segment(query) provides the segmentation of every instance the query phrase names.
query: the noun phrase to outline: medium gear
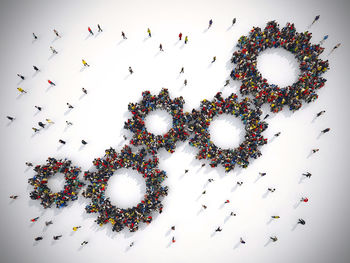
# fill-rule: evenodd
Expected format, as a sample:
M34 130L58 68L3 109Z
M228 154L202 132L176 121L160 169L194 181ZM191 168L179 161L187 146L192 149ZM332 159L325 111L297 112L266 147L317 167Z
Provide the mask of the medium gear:
M182 97L176 98L174 100L170 99L168 89L162 89L159 95L151 95L149 91L144 91L142 94L143 100L138 103L129 103L128 107L129 111L133 114L132 118L125 122L124 127L134 133L133 137L130 143L136 146L144 146L148 152L155 154L161 148L165 148L168 152L173 153L176 146L177 140L184 141L189 137L189 133L187 129L187 125L191 117L189 113L183 113L183 107L184 101ZM168 132L163 135L155 135L147 131L144 120L148 113L156 109L166 110L172 117L172 127Z
M150 223L152 219L151 213L155 211L162 212L163 207L160 198L167 195L168 188L161 185L165 178L167 177L165 171L160 171L157 167L158 163L158 159L155 155L150 160L145 161L146 150L142 149L134 154L129 146L125 146L118 154L113 148L107 149L104 158L96 158L93 162L98 172L85 172L84 177L92 183L88 185L86 191L83 192L83 196L87 198L91 198L91 204L86 206L87 213L100 213L96 221L101 226L109 222L113 225L112 230L119 232L125 227L129 227L130 233L138 230L139 222ZM143 200L137 206L126 209L119 208L111 203L109 199L105 197L105 192L108 185L108 180L117 170L122 168L132 169L139 172L146 181L146 193Z
M249 165L249 158L258 158L261 154L258 147L267 143L267 140L260 133L264 131L267 127L267 123L260 121L261 109L252 109L250 106L250 99L246 98L240 102L238 102L238 98L236 94L231 94L228 98L224 99L219 91L212 101L203 100L200 105L200 111L192 110L193 122L189 128L194 131L194 137L190 139L190 145L197 147L199 151L196 157L198 159L209 159L211 167L216 167L220 164L225 167L225 172L228 172L234 169L235 165L245 168ZM208 130L210 124L214 117L223 114L229 114L239 118L245 126L246 133L245 135L245 139L236 149L222 149L216 146L210 139L210 134Z
M311 45L310 40L312 34L308 32L300 33L296 32L294 24L289 23L279 31L279 25L274 21L269 21L263 31L258 27L253 27L248 36L242 36L239 40L237 46L241 49L233 53L231 61L237 65L235 69L231 72L231 77L235 80L242 80L240 91L242 95L252 94L254 97L254 103L260 106L265 103L269 103L272 112L277 112L283 109L283 106L288 105L290 110L294 111L299 109L302 105L302 100L308 103L317 99L318 95L316 94L317 90L324 86L326 79L319 77L329 69L329 65L328 60L324 61L318 58L324 50L320 45ZM290 86L283 88L268 83L257 69L257 58L260 52L272 47L276 48L281 47L288 51L292 52L300 63L299 67L301 72L297 82Z
M41 205L45 208L51 207L54 202L57 208L61 208L67 206L67 201L73 201L78 199L78 193L80 189L85 185L77 178L81 171L81 168L71 165L71 161L66 159L62 160L58 160L49 157L47 160L47 164L41 166L39 165L34 168L34 170L37 174L32 178L28 179L28 183L34 187L34 191L30 192L30 198L34 200L41 199ZM65 181L64 189L57 193L52 193L47 185L49 178L57 173L63 173L65 177Z

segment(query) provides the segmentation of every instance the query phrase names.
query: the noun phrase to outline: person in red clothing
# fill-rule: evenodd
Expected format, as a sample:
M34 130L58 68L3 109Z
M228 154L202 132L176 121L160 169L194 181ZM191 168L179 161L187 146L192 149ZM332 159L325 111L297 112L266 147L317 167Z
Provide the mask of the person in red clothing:
M300 201L301 202L308 202L308 198L306 197L302 197Z
M88 30L91 35L95 35L94 34L90 27L88 27Z
M182 38L182 33L180 31L179 35L179 39L181 42Z
M56 86L55 83L50 80L48 80L48 83L51 85Z

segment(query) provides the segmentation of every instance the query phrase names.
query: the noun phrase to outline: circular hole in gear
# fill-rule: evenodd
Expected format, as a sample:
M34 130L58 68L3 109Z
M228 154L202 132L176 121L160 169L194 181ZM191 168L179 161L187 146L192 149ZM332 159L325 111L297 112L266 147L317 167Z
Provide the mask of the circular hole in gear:
M172 125L172 117L166 110L162 110L159 109L149 112L145 119L145 124L147 131L154 134L155 135L162 135L169 131L171 129Z
M64 189L65 181L65 175L62 173L57 173L48 179L47 187L48 186L51 191L51 192L56 193L61 191Z
M239 146L240 142L242 142L245 131L245 128L243 124L240 119L234 116L227 114L222 114L214 117L210 124L209 128L210 138L213 143L218 147L222 149L233 149Z
M261 74L263 78L267 79L268 83L276 85L280 87L285 87L290 86L296 82L300 73L298 60L295 58L294 54L288 51L283 48L268 48L259 54L257 60L257 69Z
M145 180L140 173L134 170L128 169L119 169L108 181L108 185L105 192L106 197L110 198L111 203L117 207L127 209L135 206L143 200L146 193L146 185Z

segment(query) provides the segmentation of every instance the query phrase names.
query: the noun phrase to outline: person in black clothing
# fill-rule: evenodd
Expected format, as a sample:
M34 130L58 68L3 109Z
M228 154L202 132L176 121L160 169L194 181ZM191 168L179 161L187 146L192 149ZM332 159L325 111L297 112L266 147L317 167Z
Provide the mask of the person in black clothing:
M309 172L305 173L302 174L302 175L307 177L310 178L311 178L312 174Z
M103 32L103 31L99 24L97 25L98 29L98 32Z
M81 141L83 145L86 145L88 143L84 140Z
M43 128L45 128L45 124L41 122L38 122L38 125Z
M326 133L330 131L330 128L327 128L321 131L322 133Z
M11 121L15 120L15 118L10 116L7 116L5 117Z
M223 229L219 227L214 231L217 232L221 232L222 230Z
M306 223L305 220L301 219L298 219L298 224L306 225L304 224Z
M55 240L59 240L62 236L63 235L56 235L58 236L53 236L54 241Z
M33 36L36 41L38 37L34 34L36 33L32 33Z
M34 66L33 67L35 71L39 71L38 67Z
M122 35L123 39L127 39L127 38L124 32L122 30Z
M42 107L38 106L35 106L35 108L37 108L40 112L42 109Z
M63 140L61 139L58 141L62 144L66 144L67 143Z
M323 110L321 111L318 113L317 113L316 117L318 117L322 115L327 111Z
M39 241L43 239L43 237L41 236L39 236L34 239L35 241Z
M23 80L25 80L25 77L23 75L19 74L16 75L21 78Z

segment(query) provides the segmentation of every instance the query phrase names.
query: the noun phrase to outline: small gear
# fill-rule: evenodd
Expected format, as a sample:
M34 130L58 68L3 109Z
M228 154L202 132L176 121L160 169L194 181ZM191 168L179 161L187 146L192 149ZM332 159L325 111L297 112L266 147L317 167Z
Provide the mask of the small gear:
M184 141L189 137L189 133L187 129L187 125L191 117L189 113L183 113L183 109L184 99L181 97L173 99L170 99L168 89L162 89L159 95L151 95L149 91L144 91L142 94L143 100L138 103L129 103L128 108L133 116L124 124L124 128L130 130L134 134L130 144L137 146L144 146L148 152L155 154L161 148L165 148L168 152L173 153L175 149L177 140ZM145 118L147 114L156 109L166 110L172 117L172 128L163 135L155 135L152 133L148 132L145 126Z
M199 151L196 157L198 159L209 159L211 167L216 167L220 164L225 168L225 172L228 172L234 169L235 165L245 168L249 165L249 158L258 158L261 154L258 147L267 143L267 140L260 134L268 127L267 123L260 121L261 109L252 109L250 106L250 99L246 98L239 102L236 94L231 94L228 98L224 99L219 91L212 101L204 100L201 102L199 111L192 110L193 122L190 127L194 134L194 138L190 138L190 145L198 148ZM230 114L240 119L245 126L245 139L236 149L222 149L218 147L211 141L208 129L214 117L224 114Z
M318 99L317 90L324 86L326 80L320 76L329 69L329 65L328 60L324 61L318 58L324 50L320 45L312 45L310 42L311 32L297 33L294 24L289 23L279 31L279 25L274 21L269 21L263 31L258 27L253 27L248 36L242 36L239 40L237 46L241 49L233 53L231 61L237 65L235 69L231 72L231 77L235 80L241 80L242 82L240 89L242 95L253 94L255 104L260 106L265 103L269 103L272 112L277 112L283 109L283 106L288 105L290 110L294 111L299 109L302 105L302 100L308 103ZM268 83L267 81L256 68L258 54L268 48L278 48L279 46L292 53L300 63L299 67L301 72L296 82L290 86L283 88Z
M96 221L101 226L109 222L113 225L112 230L117 232L121 231L124 227L128 227L130 232L138 230L139 222L150 223L152 219L151 213L155 211L162 212L163 207L160 198L167 195L168 188L161 185L167 176L165 172L158 169L158 158L155 156L148 160L144 159L147 153L144 148L134 153L129 146L125 146L118 154L113 148L107 149L104 158L96 158L93 163L98 172L85 172L84 177L91 183L83 193L83 196L91 199L91 203L85 207L87 213L100 213ZM146 181L146 193L143 200L137 206L127 209L119 208L110 202L109 198L105 198L105 192L108 185L108 180L117 170L122 168L133 169L140 173Z
M62 160L58 160L49 157L47 160L47 164L43 165L38 165L33 169L36 173L33 178L28 179L28 183L34 187L34 191L30 192L30 198L34 200L41 199L41 205L45 208L51 207L54 202L57 208L61 208L67 206L68 201L73 201L78 199L78 193L80 189L85 185L77 178L81 171L81 168L71 165L71 161L66 159ZM57 173L63 173L65 177L65 183L64 188L61 192L53 193L47 185L49 178Z

